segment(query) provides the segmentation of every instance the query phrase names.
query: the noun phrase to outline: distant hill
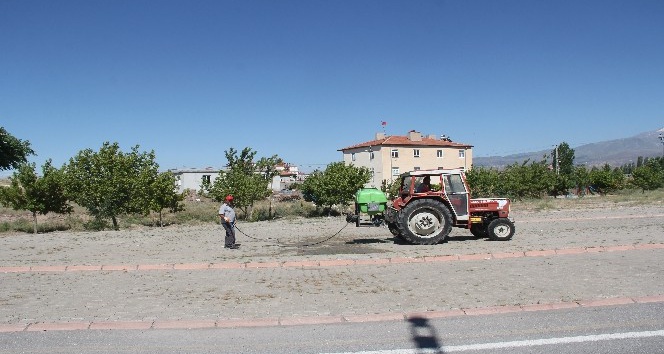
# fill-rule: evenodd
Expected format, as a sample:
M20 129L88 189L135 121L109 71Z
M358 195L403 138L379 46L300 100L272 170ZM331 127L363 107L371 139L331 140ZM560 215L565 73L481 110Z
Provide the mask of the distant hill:
M642 133L632 137L587 144L579 146L569 146L575 150L575 165L601 166L607 163L614 167L618 167L631 161L635 163L639 156L648 157L653 157L662 156L662 144L658 137L660 133L664 133L664 127L663 129ZM518 162L521 163L529 158L532 161L541 161L544 155L549 155L552 150L544 150L533 152L509 155L505 156L473 157L473 162L474 166L494 167L499 168Z

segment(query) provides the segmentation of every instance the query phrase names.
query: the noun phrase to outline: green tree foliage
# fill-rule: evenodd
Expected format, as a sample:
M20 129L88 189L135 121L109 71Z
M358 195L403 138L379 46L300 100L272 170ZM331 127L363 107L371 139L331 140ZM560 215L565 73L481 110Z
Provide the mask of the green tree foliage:
M159 224L163 228L163 210L166 209L173 213L183 211L184 207L183 201L185 196L184 193L177 193L175 186L176 179L172 172L164 172L158 174L154 180L150 185L150 192L149 199L150 211L158 212Z
M549 194L554 196L561 195L566 195L569 191L570 188L574 187L574 180L573 175L575 171L574 167L575 151L569 147L569 146L566 142L562 142L555 148L551 151L552 161L552 168L555 173L555 177L553 183L552 188Z
M573 174L568 175L566 174L554 174L553 177L553 183L551 189L548 194L553 196L564 195L568 195L570 188L574 187L574 183Z
M514 163L501 170L483 167L475 167L466 173L468 183L471 191L471 195L475 198L488 197L507 197L515 199L534 198L540 198L550 193L555 183L556 179L555 173L551 170L545 160L538 162L532 162L527 160L521 163Z
M105 142L97 153L91 149L82 150L63 167L68 195L79 205L87 209L102 229L107 219L111 219L115 230L119 229L117 217L123 214L144 213L150 209L150 200L151 186L154 182L158 166L155 161L154 152L139 152L138 144L128 153L123 153L117 143Z
M210 185L203 185L203 191L207 191L212 198L218 202L223 201L226 195L233 195L235 206L241 210L247 218L251 220L253 215L253 206L256 201L263 200L271 195L272 191L269 187L273 177L277 175L276 165L282 161L277 155L267 158L262 158L254 163L255 156L257 152L246 146L240 153L232 147L224 153L228 162L226 171L220 171L219 177Z
M565 142L561 142L557 147L553 149L551 153L553 158L552 166L554 171L558 174L567 176L571 176L574 172L574 168L575 150L569 147L569 145Z
M644 165L635 168L632 172L632 177L631 184L637 188L641 188L644 193L647 190L653 190L664 186L664 165L662 162L664 159L660 158L655 158L653 159L649 159Z
M401 181L398 177L390 182L386 180L382 180L380 190L385 193L388 199L391 200L395 199L398 195L400 187Z
M576 166L573 173L572 178L573 183L576 189L577 195L582 196L586 194L591 183L590 174L586 167L587 166Z
M62 171L53 167L49 159L42 167L42 177L37 175L35 169L35 164L25 163L18 165L18 170L14 172L10 179L11 183L9 187L0 189L0 200L3 205L10 206L16 210L26 210L32 212L34 233L38 233L37 215L44 215L51 212L63 214L72 212L72 208L69 204L65 193L63 177Z
M506 167L499 177L498 182L497 194L515 199L532 198L540 198L551 191L555 180L555 174L550 170L546 161L536 162L531 162L527 160L520 164L515 163Z
M347 205L350 201L354 199L355 193L367 183L371 178L371 173L369 169L365 167L357 167L340 162L334 162L329 164L323 172L316 170L303 182L302 191L304 199L315 203L317 207L320 206L327 207L329 213L333 205Z
M467 181L473 198L494 197L500 196L502 192L500 185L500 171L494 169L481 166L479 167L474 167L466 173Z
M27 163L27 156L35 154L33 150L31 149L29 141L23 141L13 136L6 131L4 127L0 127L0 170L16 169L23 163Z
M625 178L620 168L612 169L610 165L606 164L601 168L593 167L589 173L591 189L601 194L611 193L624 188L625 184Z

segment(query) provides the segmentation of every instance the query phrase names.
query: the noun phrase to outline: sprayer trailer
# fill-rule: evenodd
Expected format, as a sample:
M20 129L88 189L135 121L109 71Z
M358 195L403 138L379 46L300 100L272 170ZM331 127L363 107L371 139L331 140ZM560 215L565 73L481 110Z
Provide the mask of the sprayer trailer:
M492 240L501 241L511 240L516 228L510 216L510 200L506 198L492 198L470 199L470 192L463 169L439 169L437 170L421 170L408 172L400 175L401 185L398 196L385 211L384 218L390 231L396 236L415 244L429 245L443 242L451 232L452 227L464 228L469 230L475 237L487 237Z
M356 192L355 197L354 214L349 214L346 218L348 222L355 222L356 226L367 225L379 226L383 224L384 220L384 214L387 208L388 200L383 192L376 188L362 188Z

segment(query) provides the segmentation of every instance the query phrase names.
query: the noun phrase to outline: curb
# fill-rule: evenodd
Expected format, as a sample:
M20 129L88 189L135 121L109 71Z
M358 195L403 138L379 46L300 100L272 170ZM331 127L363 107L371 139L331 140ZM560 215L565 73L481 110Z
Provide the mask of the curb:
M331 316L327 315L303 317L264 318L246 319L190 320L113 321L109 322L37 322L21 324L0 324L0 333L17 332L63 331L86 330L132 330L185 329L263 327L274 327L306 325L395 321L407 321L416 318L431 319L470 316L478 316L513 313L596 307L601 307L664 302L664 295L651 295L640 297L623 297L603 299L594 299L580 300L568 302L499 306L434 311L381 313L377 314Z

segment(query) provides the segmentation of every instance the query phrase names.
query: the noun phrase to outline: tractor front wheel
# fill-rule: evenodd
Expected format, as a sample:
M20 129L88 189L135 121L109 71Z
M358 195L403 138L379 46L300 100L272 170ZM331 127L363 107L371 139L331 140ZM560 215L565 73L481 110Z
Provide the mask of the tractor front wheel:
M515 230L515 226L509 219L505 218L499 218L490 222L488 228L488 234L490 239L494 241L506 241L511 239L514 234Z

